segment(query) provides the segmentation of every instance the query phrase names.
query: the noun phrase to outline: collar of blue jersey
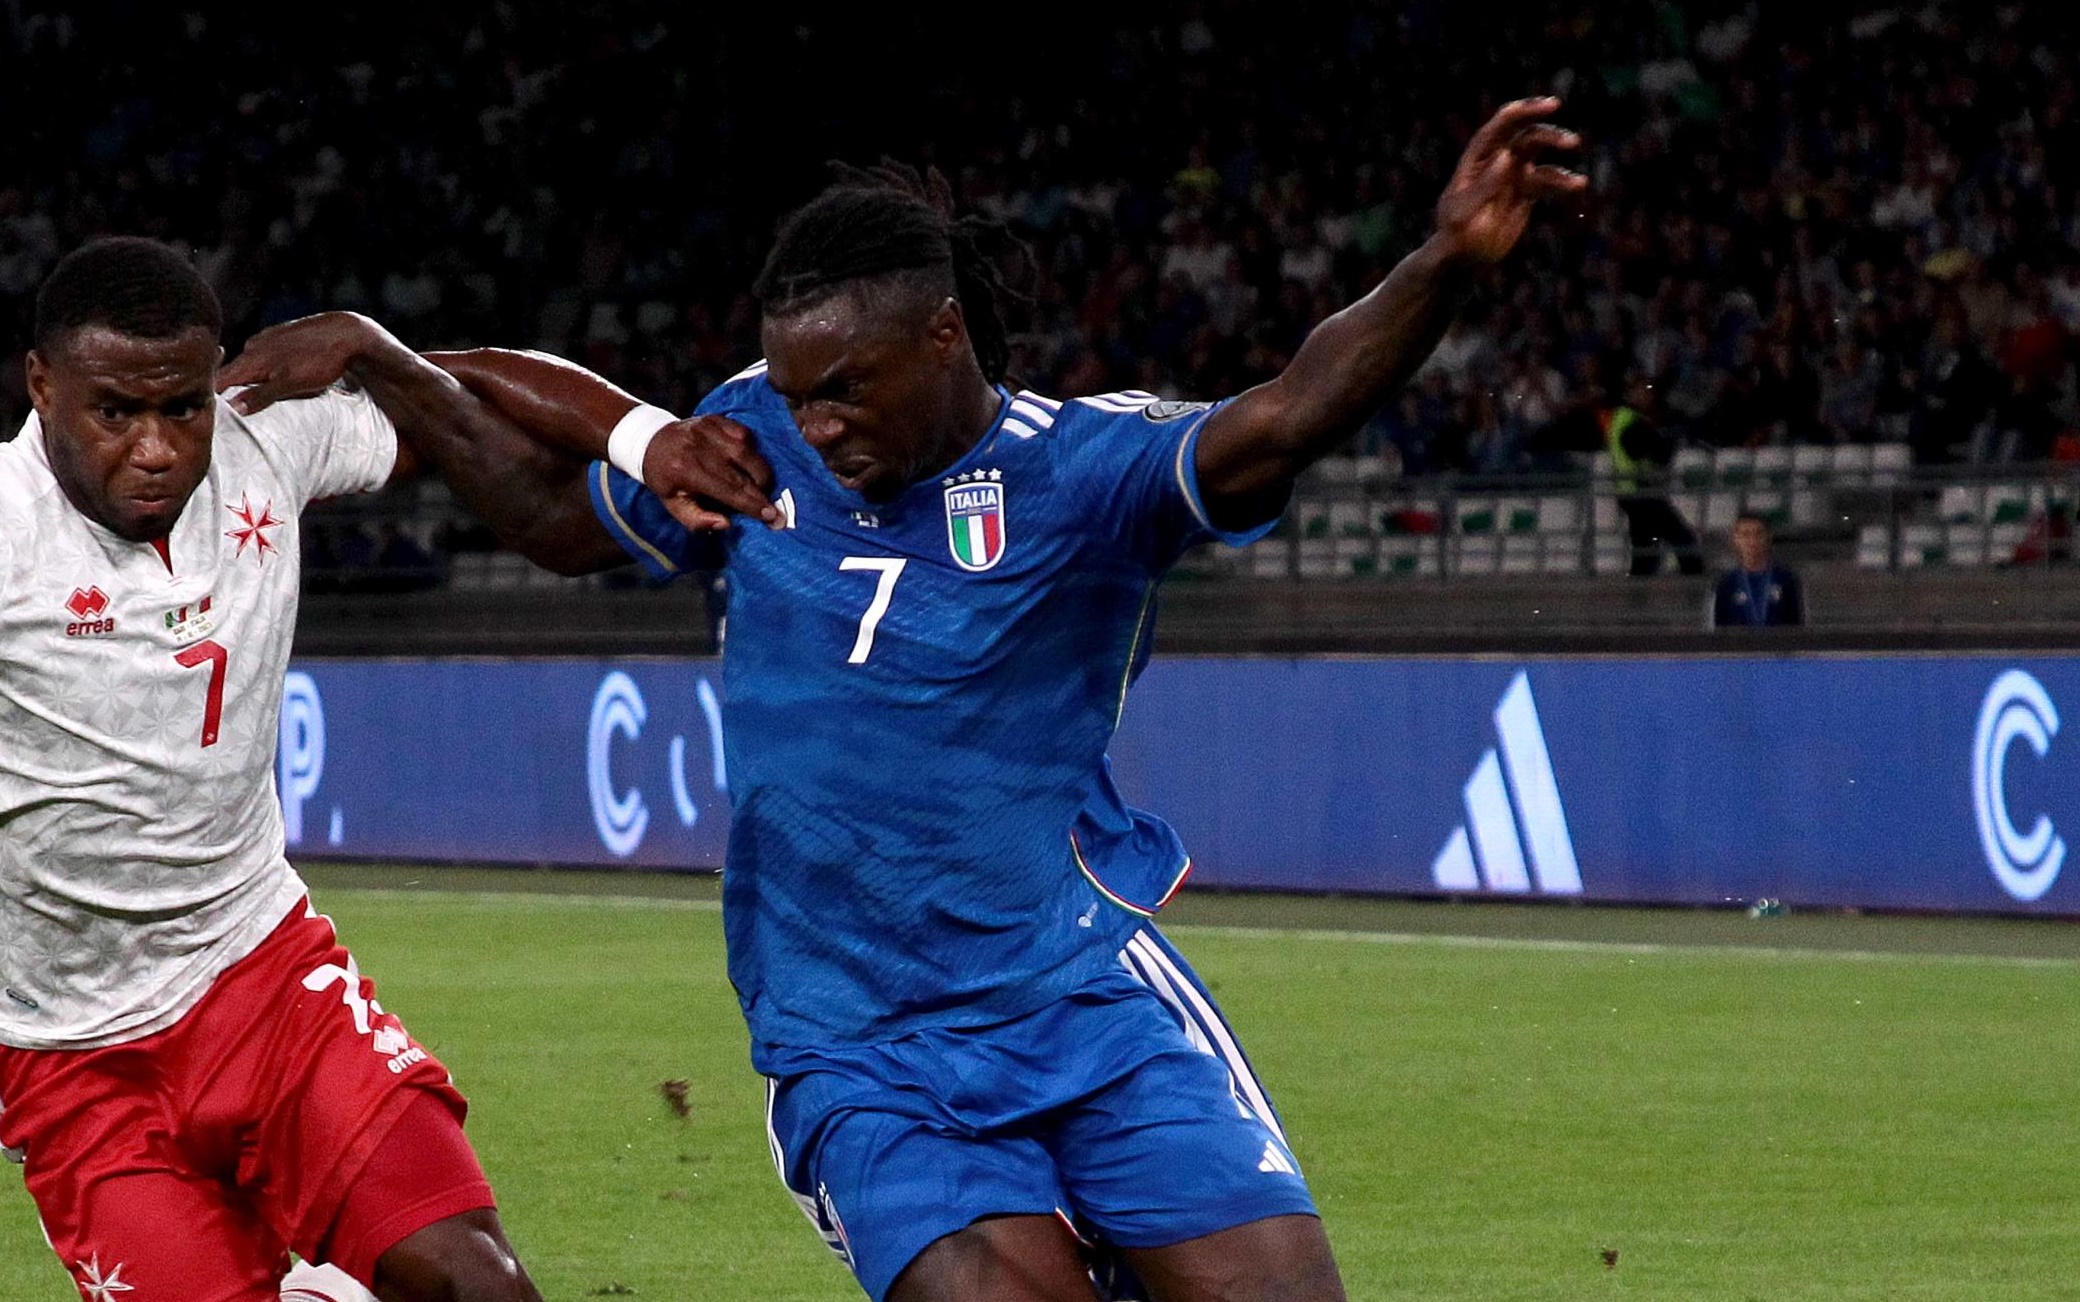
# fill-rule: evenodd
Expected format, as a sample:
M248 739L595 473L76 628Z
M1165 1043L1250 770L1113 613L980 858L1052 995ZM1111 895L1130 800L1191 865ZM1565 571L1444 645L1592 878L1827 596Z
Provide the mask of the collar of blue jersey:
M973 468L975 463L990 455L1002 434L1004 423L1010 412L1012 395L1004 386L998 385L994 387L999 396L998 409L989 428L973 447L948 466L907 487L892 501L875 504L839 483L796 429L797 436L829 489L847 502L861 509L885 514L898 508L921 490L939 488L938 481Z

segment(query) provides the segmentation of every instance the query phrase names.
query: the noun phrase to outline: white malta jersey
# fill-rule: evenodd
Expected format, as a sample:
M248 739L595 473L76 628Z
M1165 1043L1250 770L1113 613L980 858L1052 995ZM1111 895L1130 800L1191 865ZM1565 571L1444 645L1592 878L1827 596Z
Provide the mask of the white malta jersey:
M273 779L278 715L298 604L300 513L311 498L370 490L388 479L398 454L394 428L366 396L334 392L243 417L219 399L210 470L161 548L120 539L73 507L54 478L37 418L0 449L0 1043L31 1049L94 1047L144 1037L173 1023L202 997L214 977L257 946L305 892L284 856L284 832Z

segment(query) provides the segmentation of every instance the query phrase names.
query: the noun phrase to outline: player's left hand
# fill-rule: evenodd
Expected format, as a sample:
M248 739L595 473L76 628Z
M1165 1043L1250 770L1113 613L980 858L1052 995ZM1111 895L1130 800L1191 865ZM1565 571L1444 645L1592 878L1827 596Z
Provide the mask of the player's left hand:
M229 401L242 415L251 415L281 401L317 395L345 377L354 360L377 348L400 344L372 319L353 312L326 312L267 328L254 335L237 358L218 372L217 391L247 386Z
M1496 264L1510 252L1526 228L1534 203L1542 199L1574 196L1587 190L1588 178L1577 172L1539 160L1551 150L1575 150L1582 142L1577 134L1545 121L1561 106L1557 96L1517 100L1502 107L1473 135L1437 205L1435 238L1446 256L1480 265Z
M660 429L645 453L642 480L684 527L695 532L727 530L732 514L758 520L773 528L787 527L780 510L771 500L775 486L774 472L757 447L755 436L741 423L723 416L703 415L675 422Z

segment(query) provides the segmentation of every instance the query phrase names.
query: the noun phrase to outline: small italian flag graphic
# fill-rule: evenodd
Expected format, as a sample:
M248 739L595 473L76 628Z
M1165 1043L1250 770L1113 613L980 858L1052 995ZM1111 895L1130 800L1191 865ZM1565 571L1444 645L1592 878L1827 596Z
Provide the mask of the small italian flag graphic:
M1002 485L994 483L970 483L946 488L947 513L950 548L955 561L964 569L977 572L992 567L1003 555L1005 543Z

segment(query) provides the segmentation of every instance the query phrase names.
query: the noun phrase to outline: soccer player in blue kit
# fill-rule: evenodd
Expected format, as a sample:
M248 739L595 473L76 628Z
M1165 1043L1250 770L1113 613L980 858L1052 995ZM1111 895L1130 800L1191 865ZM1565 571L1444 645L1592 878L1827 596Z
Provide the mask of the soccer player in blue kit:
M1429 355L1475 271L1509 253L1540 198L1575 195L1586 182L1543 158L1577 143L1542 98L1506 105L1474 135L1439 203L1435 235L1366 297L1316 328L1282 376L1221 404L1167 402L1132 393L1059 401L1002 386L1008 354L989 263L939 187L889 169L846 177L783 224L758 286L766 361L718 388L681 422L554 358L488 351L435 358L533 439L513 448L457 433L422 437L416 446L510 544L553 569L582 573L631 555L658 576L725 561L733 592L724 674L726 752L733 812L723 885L729 968L766 1078L771 1151L795 1199L877 1302L1092 1299L1095 1288L1070 1220L1123 1255L1157 1300L1343 1298L1327 1240L1270 1105L1198 980L1148 922L1191 867L1175 833L1119 797L1104 757L1128 687L1148 657L1155 589L1171 563L1201 541L1248 542L1272 527L1299 472L1347 438ZM225 373L254 406L332 379L292 325L263 336Z

